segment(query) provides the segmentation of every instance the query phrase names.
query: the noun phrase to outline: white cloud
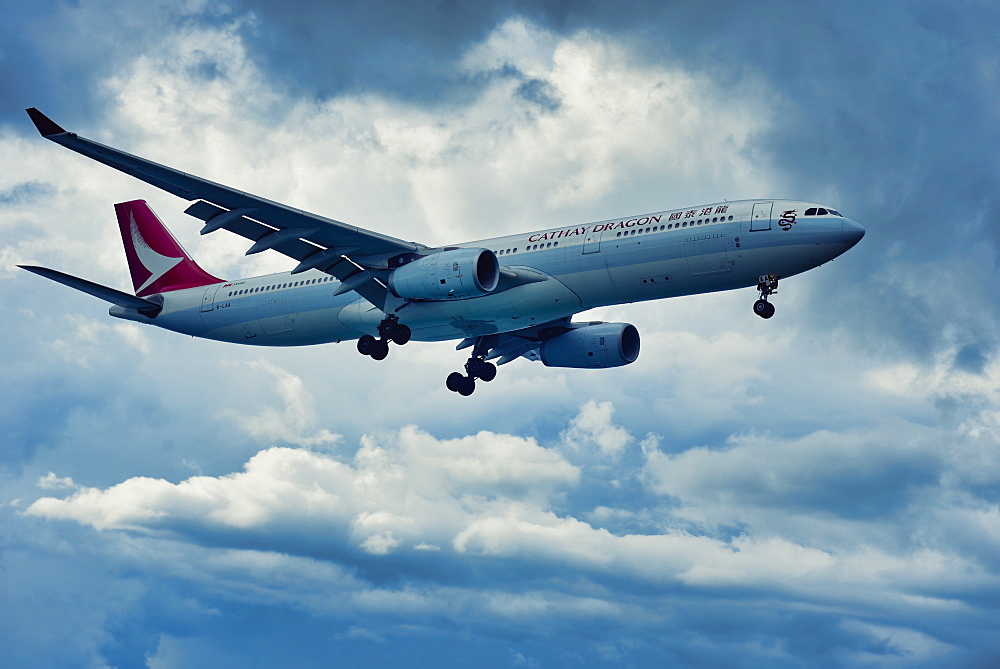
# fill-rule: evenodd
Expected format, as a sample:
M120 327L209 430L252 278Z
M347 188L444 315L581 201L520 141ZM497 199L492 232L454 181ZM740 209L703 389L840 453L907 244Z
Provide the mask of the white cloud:
M72 489L77 487L71 477L58 477L52 472L48 472L47 474L39 478L37 482L37 487L46 490Z
M923 451L911 447L866 455L871 443L844 435L814 435L794 443L742 436L720 452L697 448L669 457L646 443L644 476L652 491L678 496L683 504L675 510L660 507L660 531L615 533L556 510L568 494L579 494L590 483L559 454L527 439L484 432L456 439L439 439L410 426L397 432L366 438L349 463L330 454L291 448L271 448L254 455L241 472L222 476L196 476L176 484L159 479L134 478L106 489L80 488L64 499L43 497L27 508L26 515L80 522L101 530L130 530L144 535L226 546L250 543L269 552L248 554L253 564L268 563L287 553L315 556L388 570L403 579L451 564L435 581L447 588L455 576L480 564L492 564L497 574L486 582L501 582L506 574L528 568L544 579L569 572L596 585L622 580L657 589L679 584L715 593L731 587L762 589L823 604L888 610L902 604L922 610L939 609L946 601L921 593L919 584L932 581L961 589L978 578L976 564L941 547L879 545L879 525L852 542L843 542L845 528L827 519L814 528L816 515L837 511L830 486L848 487L864 471L876 472L869 485L879 485L887 469ZM381 593L363 598L371 606L386 599L422 610L433 605L416 591L408 595ZM692 529L691 518L703 523L743 523L746 531L728 538ZM615 609L622 603L610 593L595 600ZM845 525L851 526L853 510L848 499ZM614 516L607 508L594 518ZM552 604L547 594L538 603Z
M615 408L610 401L598 402L590 400L581 407L579 413L570 423L569 428L562 433L562 438L570 448L579 449L585 446L596 445L603 454L610 456L617 456L632 439L627 430L610 422Z
M286 448L271 448L254 455L242 472L220 477L196 476L175 485L162 479L134 478L107 489L82 488L66 499L44 498L35 502L26 513L52 518L72 519L102 529L194 531L248 530L256 534L318 533L314 544L333 547L347 541L373 554L385 554L404 545L411 549L442 545L471 517L508 499L543 500L578 480L579 472L556 453L539 447L533 440L483 432L459 439L438 440L410 426L383 440L367 437L350 465L316 452Z
M239 429L257 440L265 442L282 442L315 447L334 444L340 437L325 428L317 428L316 399L306 388L301 378L282 369L264 359L258 359L242 366L245 371L258 372L263 374L254 374L256 386L270 386L282 404L280 408L272 405L269 397L261 395L254 402L251 413L233 408L226 413Z

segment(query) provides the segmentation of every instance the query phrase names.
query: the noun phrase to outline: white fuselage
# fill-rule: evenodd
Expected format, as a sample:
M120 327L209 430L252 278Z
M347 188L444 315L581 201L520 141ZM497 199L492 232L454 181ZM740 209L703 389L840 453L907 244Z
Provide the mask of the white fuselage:
M527 283L478 297L409 303L391 296L385 310L397 310L400 321L411 327L413 340L432 341L454 339L519 330L601 306L756 286L761 275L787 277L814 268L842 254L860 239L863 229L851 220L834 215L803 215L821 205L797 201L748 200L715 204L464 243L454 246L484 248L495 252L502 268L516 271L524 267L551 279ZM293 275L284 272L162 294L163 310L153 319L130 310L112 306L111 314L195 336L250 345L289 346L337 342L375 333L384 313L354 292L333 295L339 284L335 278L316 270Z

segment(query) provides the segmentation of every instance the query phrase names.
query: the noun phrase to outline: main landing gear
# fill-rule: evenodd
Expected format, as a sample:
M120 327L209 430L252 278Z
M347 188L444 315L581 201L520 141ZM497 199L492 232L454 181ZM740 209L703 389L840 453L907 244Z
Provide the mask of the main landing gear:
M389 340L400 346L406 344L411 339L411 331L409 327L399 322L398 316L388 315L378 325L379 340L370 334L365 334L358 340L357 347L359 353L369 356L376 360L382 360L387 357Z
M768 297L777 291L778 281L778 277L773 275L763 275L759 277L757 287L760 297L754 304L753 309L756 314L762 318L767 319L771 318L775 314L775 309L774 305L768 302Z
M497 372L496 366L484 359L490 348L496 344L496 335L490 335L477 338L472 354L465 364L466 375L454 371L447 377L446 386L450 390L464 396L470 396L475 391L475 379L478 378L485 382L489 382L495 379Z

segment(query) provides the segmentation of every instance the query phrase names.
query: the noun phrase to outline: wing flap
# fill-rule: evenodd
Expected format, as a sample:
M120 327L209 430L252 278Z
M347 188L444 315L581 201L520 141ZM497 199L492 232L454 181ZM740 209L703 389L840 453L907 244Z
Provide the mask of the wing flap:
M200 201L186 208L184 212L207 223L202 234L223 228L256 243L270 235L291 228L271 227L251 218L247 215L238 215L240 210L228 210L205 201ZM333 247L334 245L310 243L295 237L269 247L291 258L301 262L317 252ZM302 232L300 236L311 241L318 236L318 227L300 228ZM348 250L346 246L339 254L344 254ZM349 250L357 250L356 246ZM222 225L216 225L221 220Z

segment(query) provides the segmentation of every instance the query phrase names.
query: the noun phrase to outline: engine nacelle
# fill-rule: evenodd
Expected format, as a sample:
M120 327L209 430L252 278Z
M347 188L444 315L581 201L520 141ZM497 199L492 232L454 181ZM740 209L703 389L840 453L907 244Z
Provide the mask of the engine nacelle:
M499 262L491 250L479 248L460 248L441 252L420 258L398 268L389 275L389 286L396 296L406 299L437 300L481 296L493 291L499 282Z
M541 360L546 366L553 367L582 368L606 368L626 365L636 361L640 347L640 339L638 331L633 325L625 323L598 323L572 330L543 342L539 351Z

